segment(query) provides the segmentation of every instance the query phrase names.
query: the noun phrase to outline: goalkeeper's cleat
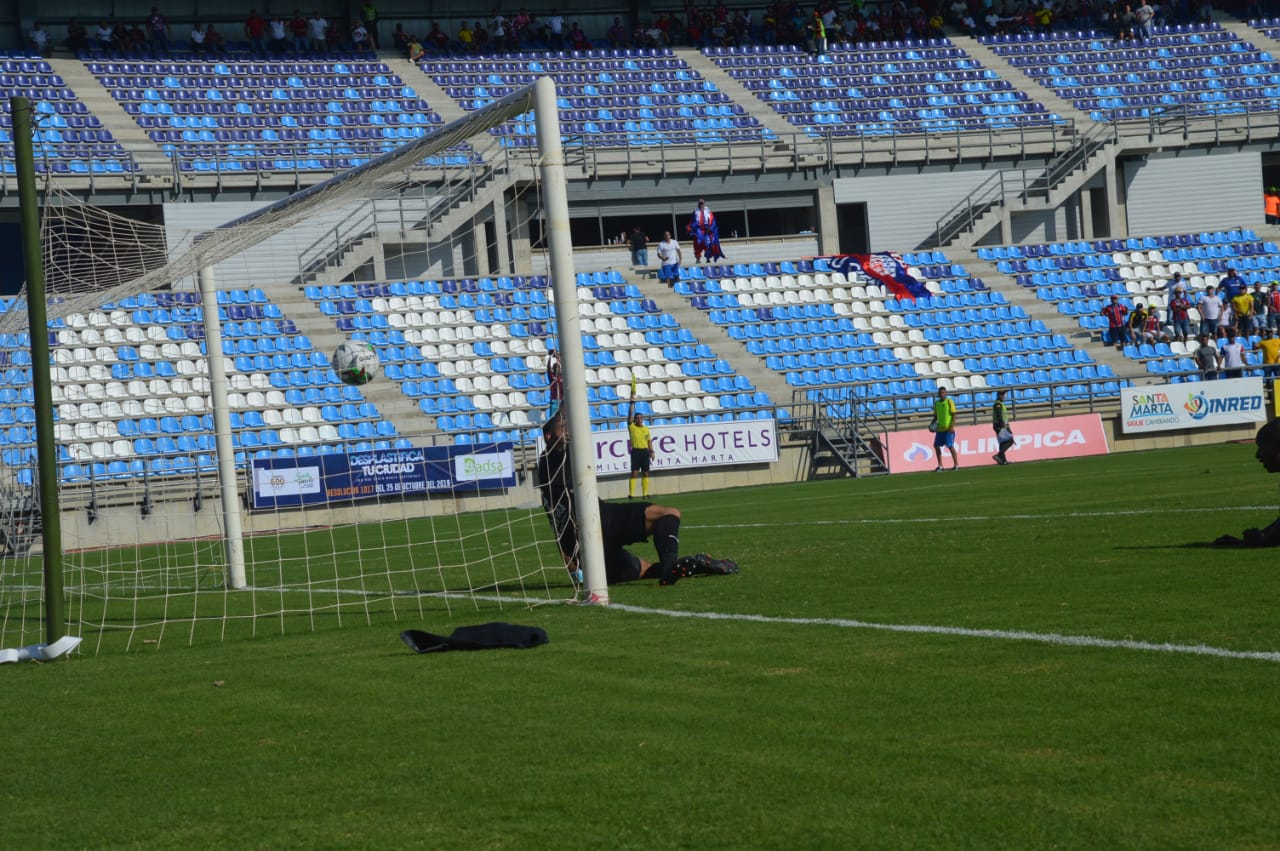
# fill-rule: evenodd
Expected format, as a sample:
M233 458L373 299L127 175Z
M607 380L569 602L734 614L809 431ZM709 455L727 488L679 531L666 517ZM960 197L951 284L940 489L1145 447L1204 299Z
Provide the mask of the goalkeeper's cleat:
M726 559L712 559L710 567L710 571L712 575L725 575L738 574L740 570L736 562Z
M688 575L681 572L678 566L674 569L666 572L659 578L659 586L668 586L676 584L681 577Z
M722 559L714 559L706 554L699 553L695 555L683 557L677 561L677 568L681 576L714 575L727 575L739 573L739 569L736 563L730 560Z

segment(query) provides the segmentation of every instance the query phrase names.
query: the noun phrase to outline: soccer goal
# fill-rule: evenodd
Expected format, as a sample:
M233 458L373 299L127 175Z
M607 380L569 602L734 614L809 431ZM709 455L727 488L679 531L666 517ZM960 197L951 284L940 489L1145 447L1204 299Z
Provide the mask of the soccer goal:
M30 331L24 295L0 305L0 648L29 644L44 636L43 529L52 510L40 503L40 470L54 469L67 628L88 652L210 641L387 620L439 626L475 611L574 600L580 590L565 569L531 479L539 424L550 400L544 371L548 352L557 348L565 373L571 429L590 432L576 309L554 315L554 305L576 302L554 85L549 78L379 156L348 151L347 170L325 182L210 227L198 221L223 205L184 205L159 225L87 205L52 182L45 185L40 227L46 287L56 465L39 465ZM347 341L366 341L379 353L378 365L344 384L330 362L333 351ZM551 278L514 274L521 254L547 252ZM512 134L487 132L513 121L536 127L539 146L512 146ZM585 559L591 589L604 599L603 569L596 555ZM594 479L587 472L583 501L594 512Z

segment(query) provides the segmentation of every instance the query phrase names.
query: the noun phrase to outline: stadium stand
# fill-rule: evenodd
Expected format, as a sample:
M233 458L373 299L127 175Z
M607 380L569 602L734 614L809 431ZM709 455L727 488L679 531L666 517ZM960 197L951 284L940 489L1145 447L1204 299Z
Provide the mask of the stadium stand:
M245 60L87 61L87 68L147 134L178 162L184 172L330 170L352 167L443 124L443 119L384 63L365 56L352 59L252 61ZM448 156L466 162L465 151Z
M601 145L711 144L773 136L771 132L668 49L578 51L487 56L455 56L431 59L423 64L423 71L466 110L477 109L531 83L540 75L550 75L556 79L564 135L589 137ZM505 144L522 147L534 144L535 131L532 122L516 120L495 130Z
M1249 287L1256 283L1267 284L1280 277L1280 244L1260 239L1251 229L1235 230L1109 240L1077 241L978 249L979 258L996 263L998 268L1065 316L1075 317L1081 328L1098 335L1098 344L1103 346L1107 322L1100 313L1113 294L1131 311L1138 302L1155 310L1167 322L1170 276L1180 272L1192 301L1209 286L1217 287L1226 270L1234 268ZM1123 348L1124 357L1141 363L1147 372L1174 382L1201 380L1191 356L1195 341L1136 342ZM1256 334L1247 340L1249 375L1262 375L1259 355L1251 349L1258 341ZM1193 308L1191 314L1193 325L1198 325L1200 314Z
M386 376L457 442L535 441L537 434L528 412L548 406L547 357L555 347L555 313L544 276L534 276L307 287L306 295L324 315L333 317L337 329L375 345ZM605 428L625 418L632 378L637 382L638 410L651 417L654 424L719 421L772 415L773 401L674 320L619 273L580 273L578 291L593 428Z
M1112 35L1095 32L1041 32L1011 36L985 36L980 40L1030 78L1070 102L1097 122L1149 117L1153 112L1179 106L1192 115L1225 114L1272 110L1280 87L1280 66L1269 56L1216 24L1157 28L1155 37L1147 42L1116 41Z
M811 135L873 135L1007 129L1022 126L1059 123L1061 119L944 39L933 39L926 42L863 45L833 48L829 53L816 57L791 46L758 46L739 48L707 48L704 53L773 110Z
M837 388L850 386L870 412L880 415L917 415L928 409L940 381L953 390L960 409L989 407L997 387L1009 388L1014 401L1028 404L1116 397L1121 385L1110 369L1012 304L937 251L903 255L914 276L923 280L931 295L926 298L898 298L856 272L852 279L832 269L826 260L691 268L676 289L744 348L813 401L823 401ZM829 416L849 416L848 401L829 406Z
M72 175L93 174L120 174L134 171L138 168L122 147L92 114L60 76L54 73L50 64L37 55L18 52L4 55L0 63L0 168L11 175L15 171L10 98L18 94L34 100L37 126L34 139L37 172Z

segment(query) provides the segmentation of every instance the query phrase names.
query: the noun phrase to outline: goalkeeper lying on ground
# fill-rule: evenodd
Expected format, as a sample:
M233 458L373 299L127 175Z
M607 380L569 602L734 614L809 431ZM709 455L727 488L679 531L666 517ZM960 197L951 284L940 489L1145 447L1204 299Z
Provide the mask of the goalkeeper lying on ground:
M1256 438L1257 451L1255 456L1269 473L1280 473L1280 418L1264 424L1257 433ZM1240 539L1232 535L1223 535L1214 541L1215 546L1256 547L1280 546L1280 517L1265 528L1252 528L1244 530Z
M696 575L725 575L739 572L733 561L712 558L702 554L680 558L678 552L681 515L679 509L646 502L610 503L600 501L600 511L605 565L608 585L656 577L663 586L673 584L681 578ZM580 582L577 530L567 431L562 409L545 424L543 431L545 448L538 460L537 479L542 501L570 575ZM659 561L649 562L626 551L625 545L646 541L652 535Z

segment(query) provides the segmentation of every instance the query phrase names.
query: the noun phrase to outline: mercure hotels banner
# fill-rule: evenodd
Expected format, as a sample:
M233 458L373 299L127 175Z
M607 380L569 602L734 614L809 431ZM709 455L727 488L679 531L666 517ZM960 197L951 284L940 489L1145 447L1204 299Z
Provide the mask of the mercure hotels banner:
M1017 462L1107 454L1109 450L1100 414L1085 414L1033 420L1019 420L1010 424L1017 444L1006 454L1010 461ZM933 446L934 434L925 429L887 432L884 437L889 473L933 470L937 464ZM955 446L961 468L996 464L992 457L999 451L995 433L988 423L977 425L959 426L956 430ZM950 453L943 449L943 465L949 469L951 465Z
M653 446L652 468L656 471L699 467L776 462L779 456L776 426L773 419L711 423L696 423L650 427ZM593 432L595 446L596 472L597 476L622 475L630 473L630 457L627 429Z
M1267 419L1264 382L1260 377L1123 388L1121 392L1122 410L1122 429L1124 433L1136 433L1199 428L1214 426L1262 422Z

